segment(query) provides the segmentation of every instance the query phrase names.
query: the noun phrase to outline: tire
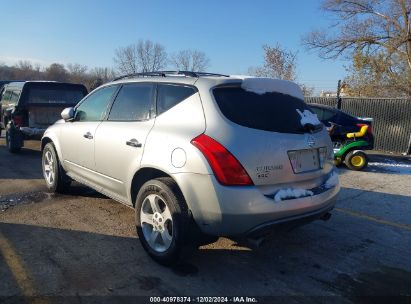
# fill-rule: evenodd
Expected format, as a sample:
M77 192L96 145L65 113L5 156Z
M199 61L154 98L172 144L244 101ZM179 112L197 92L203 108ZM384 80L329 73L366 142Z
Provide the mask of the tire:
M145 183L140 189L136 198L135 211L136 229L141 243L143 247L154 260L162 265L169 266L179 263L186 259L196 246L192 234L193 228L192 219L184 198L177 185L172 178L165 177L151 180Z
M363 169L367 167L368 163L368 158L366 154L362 151L350 151L346 156L344 160L344 162L347 167L352 170L358 171Z
M44 178L49 192L62 193L66 192L70 185L71 181L62 167L59 160L54 146L52 143L47 143L43 150L42 159L42 169Z
M14 128L9 126L6 130L6 141L7 149L12 153L19 153L23 145L23 137L20 131Z

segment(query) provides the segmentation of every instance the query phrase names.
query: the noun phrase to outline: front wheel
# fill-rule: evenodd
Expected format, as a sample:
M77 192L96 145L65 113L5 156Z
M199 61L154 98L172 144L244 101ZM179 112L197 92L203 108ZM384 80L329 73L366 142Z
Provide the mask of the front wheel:
M52 143L47 143L43 150L42 159L42 163L43 175L46 182L47 187L50 192L55 192L62 193L66 191L70 185L71 181L69 177L66 174L60 163L54 146Z
M362 151L350 151L346 156L344 162L349 169L358 171L363 169L364 168L368 165L368 158L366 154Z
M190 234L192 222L189 211L183 196L176 183L170 178L158 178L146 182L140 189L137 196L135 208L136 229L141 243L143 247L154 260L164 265L170 265L175 264L183 260L193 247L194 243Z

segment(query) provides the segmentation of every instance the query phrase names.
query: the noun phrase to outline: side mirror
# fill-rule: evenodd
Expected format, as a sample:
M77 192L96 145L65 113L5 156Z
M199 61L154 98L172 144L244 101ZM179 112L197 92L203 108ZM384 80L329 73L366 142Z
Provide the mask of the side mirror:
M68 107L70 108L65 108L61 113L61 117L66 121L71 121L75 118L74 117L75 112L73 107Z

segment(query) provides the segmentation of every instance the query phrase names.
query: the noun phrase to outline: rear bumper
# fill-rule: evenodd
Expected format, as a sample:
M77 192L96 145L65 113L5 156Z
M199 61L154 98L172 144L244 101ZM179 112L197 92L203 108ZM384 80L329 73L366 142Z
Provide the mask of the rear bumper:
M45 128L39 128L23 127L19 127L20 131L25 135L25 137L36 139L41 139L46 130Z
M340 188L339 184L320 193L311 196L277 202L273 199L264 195L257 187L228 187L220 185L213 175L189 174L176 174L173 175L180 187L196 222L204 233L221 236L242 236L251 234L276 225L293 222L295 223L314 220L330 210L334 207Z
M263 236L275 230L289 230L302 225L307 224L313 221L320 219L328 213L334 208L335 202L331 202L330 204L320 209L311 212L296 216L293 216L281 219L268 222L255 227L246 233L247 237L256 238L260 236Z

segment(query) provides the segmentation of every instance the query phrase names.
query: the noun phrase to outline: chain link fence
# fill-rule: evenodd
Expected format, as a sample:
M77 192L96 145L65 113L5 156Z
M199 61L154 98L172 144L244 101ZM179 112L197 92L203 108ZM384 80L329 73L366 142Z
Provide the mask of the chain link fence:
M407 99L394 99L372 98L342 98L342 110L355 116L364 117L370 117L374 119L373 126L373 131L375 138L375 149L378 150L399 153L405 153L410 154L411 128L411 100ZM328 105L336 108L337 101L335 97L305 97L306 103L314 103Z

